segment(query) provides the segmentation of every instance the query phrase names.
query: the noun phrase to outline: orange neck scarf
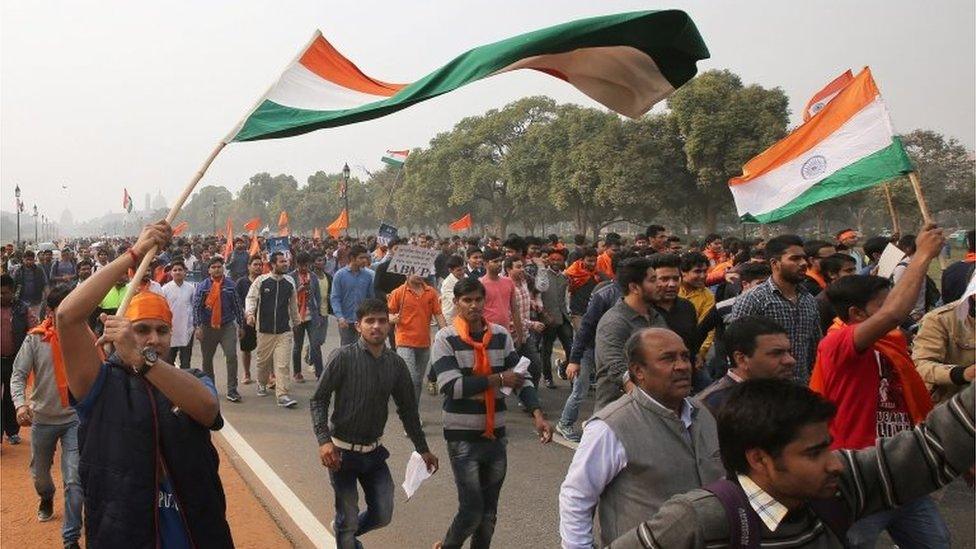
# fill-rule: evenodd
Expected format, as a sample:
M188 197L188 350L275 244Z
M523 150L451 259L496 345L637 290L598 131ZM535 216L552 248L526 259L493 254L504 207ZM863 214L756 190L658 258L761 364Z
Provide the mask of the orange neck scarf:
M907 342L902 332L896 328L874 343L871 349L882 354L893 366L902 383L905 402L913 422L917 424L924 420L933 407L930 394L917 371L908 349ZM812 372L809 387L817 393L824 394L823 369L818 358ZM836 317L828 332L844 328L847 324Z
M821 289L826 288L827 284L825 280L819 271L813 269L809 269L806 271L806 275L815 281Z
M474 374L482 376L490 376L492 372L487 350L492 336L492 331L488 322L484 321L485 332L480 341L476 342L471 337L468 323L460 316L455 316L453 324L463 342L473 348L475 357ZM495 411L495 389L489 385L484 394L484 399L486 410L486 416L485 429L482 434L483 438L494 439Z
M596 272L587 269L583 260L580 259L573 262L564 272L568 279L570 292L575 292L590 281L596 279Z
M972 262L976 262L976 253L972 252L968 252L964 258L964 261L972 263Z
M212 280L212 285L206 298L205 303L211 310L211 316L210 323L212 328L218 329L222 326L221 294L224 276L217 280Z
M50 345L55 377L62 407L67 408L69 404L68 397L68 386L63 358L57 332L52 317L48 316L41 324L30 331L29 334L41 335L41 340L46 342ZM29 376L28 385L34 385L34 372L32 371Z
M606 276L611 279L615 277L615 273L613 267L611 255L606 252L604 252L598 256L596 265L597 271L602 272Z
M304 319L307 311L309 288L309 273L302 274L299 270L298 273L299 284L305 286L304 290L297 292L297 300L300 318Z

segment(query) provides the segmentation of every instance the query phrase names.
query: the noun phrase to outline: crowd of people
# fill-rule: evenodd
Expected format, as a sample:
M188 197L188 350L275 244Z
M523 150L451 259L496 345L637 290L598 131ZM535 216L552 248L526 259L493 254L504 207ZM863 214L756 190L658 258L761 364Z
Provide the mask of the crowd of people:
M916 235L868 238L848 229L828 241L784 234L760 241L713 235L687 242L658 224L627 238L610 231L594 243L577 234L567 246L559 236L449 237L415 234L393 240L291 237L288 249L269 250L264 238L174 237L168 223L147 225L138 238L74 239L55 252L4 248L0 262L2 299L3 433L6 443L20 444L19 428L29 426L38 521L52 520L54 487L50 471L59 440L65 501L61 532L66 547L78 547L83 525L89 547L232 547L210 431L221 429L220 402L272 396L282 413L299 407L291 384L316 382L310 403L313 429L335 493L334 531L339 548L360 547L359 537L392 520L394 486L382 441L391 397L409 440L431 473L440 466L426 439L418 405L425 391L442 401L443 435L458 495L458 511L435 547L490 547L507 466L506 396L514 394L519 413L530 414L541 444L558 436L578 445L558 494L562 547L705 547L715 543L757 548L760 541L799 547L872 547L885 529L901 547L950 547L950 534L930 494L963 474L971 479L974 453L973 405L976 236L967 233L967 257L943 270L939 285L927 273L945 245L941 228L926 226ZM410 245L438 250L430 276L402 275L390 267L399 247ZM561 409L543 410L538 393L566 380L571 388ZM881 254L893 243L904 256L889 276L877 276ZM131 280L140 261L154 246L160 250L143 279ZM214 357L219 346L225 359L226 387L215 386ZM130 284L136 294L123 315L115 315ZM339 332L338 345L326 345L331 316ZM201 368L190 367L197 341Z

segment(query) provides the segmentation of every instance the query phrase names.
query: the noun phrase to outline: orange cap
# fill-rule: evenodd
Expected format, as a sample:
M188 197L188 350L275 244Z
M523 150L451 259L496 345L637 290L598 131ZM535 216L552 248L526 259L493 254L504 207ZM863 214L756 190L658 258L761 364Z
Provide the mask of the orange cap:
M172 313L165 298L164 297L150 291L141 291L134 296L124 314L125 318L131 321L145 320L152 319L160 320L168 324L172 325Z

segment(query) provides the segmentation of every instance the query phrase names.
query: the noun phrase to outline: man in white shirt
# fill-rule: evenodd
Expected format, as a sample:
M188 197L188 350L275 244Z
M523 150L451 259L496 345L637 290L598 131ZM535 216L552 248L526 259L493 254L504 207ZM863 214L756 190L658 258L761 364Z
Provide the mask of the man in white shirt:
M170 362L175 365L178 356L180 368L186 369L190 368L194 332L192 306L195 285L185 280L187 272L186 264L178 260L171 263L170 273L172 277L171 281L162 286L162 294L166 299L173 316L172 329Z
M440 290L440 300L442 313L445 319L448 324L452 323L455 315L454 304L454 295L453 291L454 287L460 279L464 277L464 261L460 256L452 255L446 260L446 267L449 273L441 285Z
M560 532L563 548L590 548L594 546L593 531L594 510L600 521L601 535L599 546L604 546L656 513L659 507L670 497L723 478L715 420L707 409L695 405L688 397L691 389L692 371L689 351L676 333L664 328L644 328L631 335L624 347L631 391L595 413L584 429L583 436L560 490Z

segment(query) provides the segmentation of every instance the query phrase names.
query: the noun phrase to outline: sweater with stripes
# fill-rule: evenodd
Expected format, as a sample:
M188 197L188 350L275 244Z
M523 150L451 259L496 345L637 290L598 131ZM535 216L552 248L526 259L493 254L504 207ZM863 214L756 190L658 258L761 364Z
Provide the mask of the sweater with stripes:
M474 348L462 341L455 327L450 325L437 331L431 350L432 367L436 375L438 390L444 396L443 409L444 437L449 441L472 441L485 440L482 436L485 427L486 413L484 394L489 385L487 376L474 374L475 358ZM492 375L514 368L520 357L515 351L512 338L507 330L500 325L488 323L492 335L487 348ZM496 438L505 437L505 394L495 389L495 425L494 434ZM527 409L533 411L539 407L536 389L530 379L526 378L521 388L515 392ZM484 333L470 333L473 340L480 341Z

